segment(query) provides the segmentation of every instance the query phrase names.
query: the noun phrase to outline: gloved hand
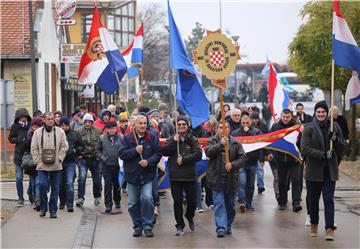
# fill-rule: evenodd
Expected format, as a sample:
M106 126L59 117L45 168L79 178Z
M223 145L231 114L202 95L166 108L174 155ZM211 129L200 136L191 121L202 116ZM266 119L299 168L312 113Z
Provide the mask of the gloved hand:
M331 131L329 133L329 139L333 141L333 142L337 142L337 136L335 132Z
M332 159L333 153L333 151L329 150L328 150L326 154L326 158L328 159Z

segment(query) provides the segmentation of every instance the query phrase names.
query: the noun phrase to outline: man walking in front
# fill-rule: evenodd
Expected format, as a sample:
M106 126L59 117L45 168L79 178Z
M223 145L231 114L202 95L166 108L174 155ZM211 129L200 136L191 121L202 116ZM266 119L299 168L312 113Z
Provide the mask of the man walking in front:
M66 155L68 149L68 145L64 131L60 128L54 125L54 114L50 112L44 113L44 127L35 131L31 143L31 151L32 157L37 166L40 190L40 217L45 217L48 207L48 200L47 193L50 183L51 189L49 205L50 218L57 218L57 202L59 194L60 183L61 177L62 163Z
M208 140L205 152L209 160L207 172L207 186L212 190L217 237L223 237L227 234L232 234L231 226L236 214L235 209L235 196L239 183L239 179L238 174L239 168L245 164L246 156L243 148L239 141L237 141L233 136L224 136L224 131L222 123L217 124L217 134ZM226 162L225 157L225 144L229 144L229 162ZM227 130L229 127L226 122Z
M154 204L152 192L152 182L155 176L158 162L160 161L161 156L159 152L160 146L157 134L148 130L148 118L144 115L138 114L134 121L134 130L128 133L121 142L119 152L119 156L124 162L125 178L128 184L128 210L132 220L134 230L133 237L141 237L143 229L146 237L153 237L153 233L152 231L154 220Z

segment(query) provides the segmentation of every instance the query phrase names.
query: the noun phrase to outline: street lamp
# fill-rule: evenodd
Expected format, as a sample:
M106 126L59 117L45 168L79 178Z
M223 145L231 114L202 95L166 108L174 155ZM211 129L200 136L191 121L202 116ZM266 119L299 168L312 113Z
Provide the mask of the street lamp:
M235 85L234 83L235 89L235 106L239 105L238 104L238 91L237 76L236 78L237 74L237 67L236 69L237 64L236 62L234 75ZM239 37L238 35L234 35L230 37L233 39L233 40L236 46L238 45L238 44L237 40L238 42Z

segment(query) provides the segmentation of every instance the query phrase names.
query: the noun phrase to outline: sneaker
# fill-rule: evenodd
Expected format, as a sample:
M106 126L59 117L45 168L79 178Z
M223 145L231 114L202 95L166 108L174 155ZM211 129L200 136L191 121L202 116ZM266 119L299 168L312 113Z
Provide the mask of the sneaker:
M333 225L333 230L336 230L337 228L337 224L335 222Z
M126 188L122 188L122 193L126 194L127 193L127 189Z
M217 233L217 237L220 238L226 237L225 236L225 232L223 231L218 231Z
M50 218L57 218L57 214L55 213L50 213Z
M325 235L326 233L325 240L328 241L333 241L335 240L334 235L334 230L330 228L329 228L325 230Z
M191 231L195 231L195 227L196 227L194 222L193 219L189 219L188 221L189 223L189 227Z
M99 206L100 202L100 198L95 198L94 200L94 204L95 206Z
M65 204L60 203L59 208L60 210L61 208L61 210L65 208Z
M154 207L154 212L155 216L158 216L159 214L159 207L157 206Z
M226 233L227 235L231 235L232 233L232 232L231 228L227 230Z
M245 204L244 203L240 203L239 210L240 208L241 213L244 213L246 210Z
M204 209L200 208L196 208L196 212L199 213L204 213Z
M40 210L39 216L41 217L45 217L46 215L46 211L44 210Z
M111 207L106 207L105 212L106 213L111 213L112 212L112 208Z
M83 198L79 198L76 203L77 208L78 207L83 206L84 203L84 199Z
M265 188L263 187L259 187L258 189L258 193L261 194L265 191Z
M74 208L72 207L68 207L67 210L67 212L74 212Z
M119 203L115 203L115 207L116 209L120 209L121 208L121 204Z
M174 235L176 236L180 236L184 235L184 230L181 228L177 228L177 229Z
M310 219L310 215L307 215L305 223L305 226L310 226L311 224Z
M153 233L151 229L145 229L144 232L145 236L148 237L153 237L154 236Z
M24 200L23 199L19 199L17 202L17 207L23 207L24 205Z
M297 212L296 213L302 210L302 207L299 205L293 207L293 212Z
M142 236L142 230L135 230L133 233L133 237L138 237Z
M282 210L280 211L286 210L286 205L285 204L283 205L279 205L279 210Z
M160 199L165 199L166 197L166 193L164 192L159 192L158 196L159 196Z
M209 210L213 210L214 209L214 205L210 205L208 208Z

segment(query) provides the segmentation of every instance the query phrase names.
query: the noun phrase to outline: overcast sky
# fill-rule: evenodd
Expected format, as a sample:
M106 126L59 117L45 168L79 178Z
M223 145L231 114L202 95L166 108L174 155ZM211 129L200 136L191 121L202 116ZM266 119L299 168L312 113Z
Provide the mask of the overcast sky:
M222 18L222 30L228 30L235 35L239 35L240 54L247 55L239 63L254 63L265 62L266 54L273 62L286 63L288 54L288 46L303 21L299 15L300 11L305 3L305 1L294 0L290 1L277 1L263 0L263 1L221 0ZM210 30L214 30L220 28L219 8L219 0L172 0L170 2L174 17L178 27L184 39L189 35L197 22L201 23L203 27ZM156 1L138 0L139 7L150 2L159 2L163 8L166 9L166 0Z

